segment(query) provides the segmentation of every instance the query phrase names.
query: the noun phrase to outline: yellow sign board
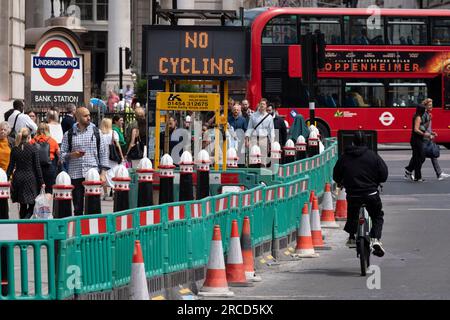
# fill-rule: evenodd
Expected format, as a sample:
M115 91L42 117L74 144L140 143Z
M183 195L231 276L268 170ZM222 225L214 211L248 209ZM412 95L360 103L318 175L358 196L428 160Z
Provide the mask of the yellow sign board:
M202 93L184 93L162 92L158 92L157 95L157 109L161 110L172 111L211 111L220 112L220 94Z

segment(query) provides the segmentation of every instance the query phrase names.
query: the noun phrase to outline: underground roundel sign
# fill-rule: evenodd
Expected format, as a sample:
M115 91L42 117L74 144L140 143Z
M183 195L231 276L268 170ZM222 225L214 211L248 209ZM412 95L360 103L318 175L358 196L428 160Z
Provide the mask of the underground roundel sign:
M38 48L37 52L31 55L31 89L32 105L57 105L70 103L81 104L83 101L83 56L77 54L72 44L68 39L61 37L53 37L48 39Z

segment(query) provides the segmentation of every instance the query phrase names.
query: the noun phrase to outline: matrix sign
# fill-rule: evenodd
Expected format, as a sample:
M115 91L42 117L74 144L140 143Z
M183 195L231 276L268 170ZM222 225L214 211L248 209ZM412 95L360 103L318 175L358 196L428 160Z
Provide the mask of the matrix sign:
M66 39L62 37L52 37L42 44L37 53L31 55L31 104L35 106L40 105L55 105L71 103L77 104L81 104L84 98L83 87L83 57L77 55L73 45Z
M176 77L189 78L219 78L223 79L230 78L247 78L249 74L249 49L246 38L246 29L238 27L191 27L145 26L144 31L144 54L143 73L149 76L158 76L166 78Z

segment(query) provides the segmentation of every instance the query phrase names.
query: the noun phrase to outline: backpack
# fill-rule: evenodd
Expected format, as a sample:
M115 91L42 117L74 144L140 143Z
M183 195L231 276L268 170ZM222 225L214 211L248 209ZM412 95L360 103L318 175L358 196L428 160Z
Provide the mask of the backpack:
M100 162L100 132L98 128L94 126L93 128L94 134L96 138L97 154L99 164ZM73 140L73 128L71 128L68 132L68 153L70 153L72 152Z
M13 127L9 135L9 137L14 138L12 139L16 139L16 130L15 130L17 122L18 119L21 114L20 112L16 117L14 123Z
M47 166L51 164L52 162L50 158L50 145L48 142L50 138L49 138L45 141L41 141L43 142L36 141L36 143L35 144L38 151L40 162L41 166Z

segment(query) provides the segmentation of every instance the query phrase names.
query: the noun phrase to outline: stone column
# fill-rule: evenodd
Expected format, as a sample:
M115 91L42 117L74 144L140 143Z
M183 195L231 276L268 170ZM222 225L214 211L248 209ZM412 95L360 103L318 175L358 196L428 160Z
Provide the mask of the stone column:
M119 93L119 47L128 47L133 50L135 48L131 48L131 0L109 0L108 13L108 70L103 87L107 93L112 89ZM125 70L125 51L123 51L123 89L125 89L127 84L133 85L131 70Z
M177 3L177 9L195 9L195 1L193 0L178 0ZM193 25L195 24L195 20L193 19L181 19L178 21L178 25Z
M0 68L0 115L9 109L12 100L25 98L25 75L25 59L24 57L25 53L24 49L25 45L25 0L2 0L0 3Z

